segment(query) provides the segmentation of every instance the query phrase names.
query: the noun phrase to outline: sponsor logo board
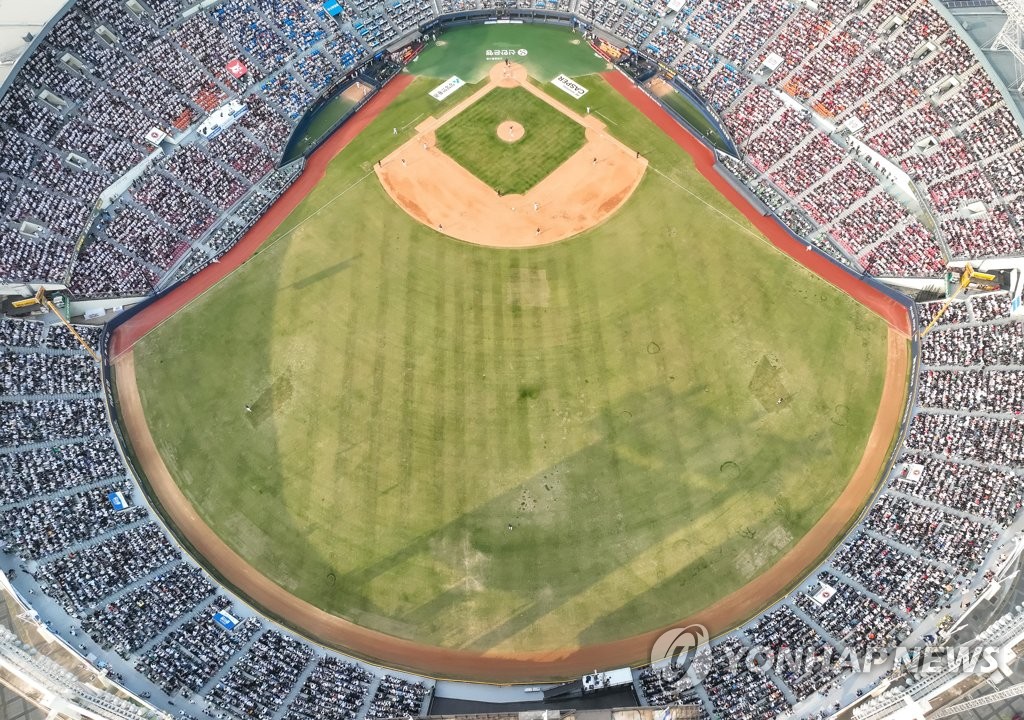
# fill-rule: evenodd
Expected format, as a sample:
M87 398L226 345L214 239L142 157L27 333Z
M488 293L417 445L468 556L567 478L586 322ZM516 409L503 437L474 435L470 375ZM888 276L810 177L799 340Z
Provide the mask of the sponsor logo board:
M589 90L562 73L552 80L552 84L561 89L575 99L579 99L589 91Z
M430 96L439 101L443 100L449 96L466 83L458 76L453 76L429 92Z
M528 54L528 50L524 48L517 49L489 49L485 50L485 58L488 60L494 60L511 59L519 57L526 57Z

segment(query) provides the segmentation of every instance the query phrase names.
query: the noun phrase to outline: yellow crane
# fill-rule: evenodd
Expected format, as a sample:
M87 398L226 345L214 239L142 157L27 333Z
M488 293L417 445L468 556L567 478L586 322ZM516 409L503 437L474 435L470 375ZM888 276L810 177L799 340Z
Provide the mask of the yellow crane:
M930 322L921 332L919 337L923 338L938 322L948 309L954 300L965 290L973 284L994 281L997 277L992 274L978 272L967 262L961 272L957 289L946 301ZM998 284L993 287L985 289L998 289Z
M100 360L99 356L93 349L62 314L50 299L46 297L45 290L40 287L35 295L32 297L14 301L10 304L14 308L20 308L39 305L55 314L73 336L98 364Z

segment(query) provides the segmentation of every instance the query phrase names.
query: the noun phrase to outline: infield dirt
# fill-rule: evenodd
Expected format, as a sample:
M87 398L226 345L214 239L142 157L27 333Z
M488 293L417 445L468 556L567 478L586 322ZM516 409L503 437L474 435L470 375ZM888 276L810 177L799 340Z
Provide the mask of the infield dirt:
M630 197L643 178L648 161L606 133L604 124L594 115L579 115L532 85L522 64L495 64L490 71L489 82L439 118L430 117L416 126L417 136L403 144L374 168L379 180L394 202L416 220L446 235L469 243L500 248L521 248L554 243L594 227L613 215ZM501 195L436 147L435 131L499 86L503 88L521 87L586 128L586 144L527 193Z

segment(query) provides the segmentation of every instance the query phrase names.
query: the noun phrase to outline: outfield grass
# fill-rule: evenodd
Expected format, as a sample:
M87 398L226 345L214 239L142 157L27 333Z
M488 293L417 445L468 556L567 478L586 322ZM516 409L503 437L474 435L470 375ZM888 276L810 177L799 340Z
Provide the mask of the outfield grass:
M423 642L478 649L533 650L612 640L671 622L717 600L769 566L812 526L840 492L859 460L882 392L887 331L881 320L775 250L704 180L678 148L596 76L588 76L586 99L620 139L646 154L652 166L634 196L606 223L569 241L522 251L501 251L452 241L400 213L371 173L372 164L409 137L391 131L439 108L427 94L437 80L419 79L332 163L325 178L254 258L137 345L138 379L147 416L166 463L202 517L256 567L302 598L363 625Z
M437 147L501 194L525 193L575 153L586 141L584 127L523 88L495 88L436 130ZM513 143L502 140L498 133L500 125L509 121L519 122L526 132L521 139Z

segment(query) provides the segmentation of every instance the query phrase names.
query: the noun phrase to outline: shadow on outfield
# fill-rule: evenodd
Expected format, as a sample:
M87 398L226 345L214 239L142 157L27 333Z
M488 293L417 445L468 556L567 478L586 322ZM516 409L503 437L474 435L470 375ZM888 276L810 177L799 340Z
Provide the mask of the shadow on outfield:
M557 578L558 593L539 592L481 634L461 644L463 648L484 651L500 645L634 561L681 529L677 508L652 496L642 514L636 513L633 480L644 474L658 473L666 494L678 492L679 482L664 475L663 463L684 469L702 489L689 505L698 518L718 515L736 492L735 484L720 481L721 458L710 458L700 439L705 436L678 426L670 410L694 401L703 388L690 388L678 393L666 383L622 399L596 415L592 423L596 438L591 444L489 500L471 512L411 540L399 551L337 578L337 588L351 588L348 599L360 602L362 589L439 548L454 548L467 538L474 552L487 557L486 569L470 582L461 580L406 611L395 612L409 627L432 627L455 606L469 603L483 591L518 593L522 600L525 578L544 588L544 577ZM749 547L753 538L739 535L742 528L735 528L734 537L724 538L724 547L714 546L683 570L604 614L580 631L587 642L608 641L610 627L623 628L616 636L627 636L674 621L684 609L671 591L686 588L686 579L716 571L716 559L739 552L732 545ZM762 487L754 487L749 501L771 507L775 482L770 482L771 468L764 468ZM715 425L728 422L736 434L735 419L723 407L708 410L720 417L705 420ZM658 439L668 434L677 438L670 455L655 456ZM525 491L538 498L535 511L522 510L518 501ZM587 535L601 531L600 551L587 551ZM552 556L550 548L556 541L570 556ZM351 608L355 614L380 612L376 607ZM709 603L723 593L708 587ZM750 457L728 458L752 467ZM549 493L565 495L561 502L549 501ZM582 524L564 515L569 507ZM761 419L759 415L749 418L750 427ZM616 596L602 599L615 604ZM620 533L624 542L614 541Z
M333 276L349 268L354 262L362 257L362 252L353 256L305 277L287 286L287 289L294 290L303 290L323 280Z

